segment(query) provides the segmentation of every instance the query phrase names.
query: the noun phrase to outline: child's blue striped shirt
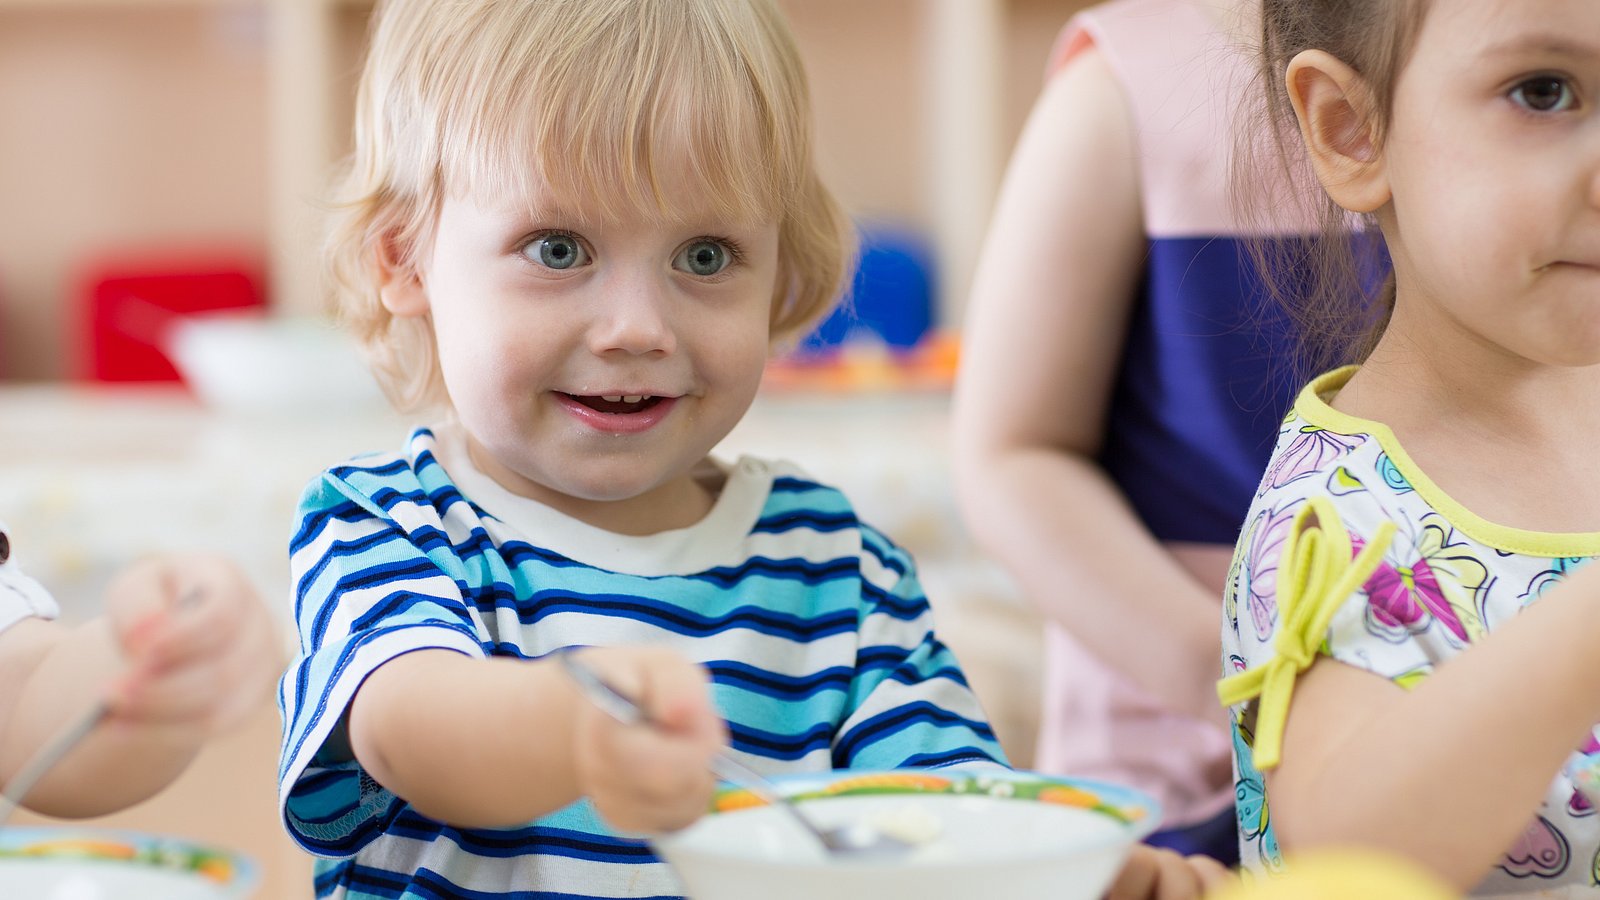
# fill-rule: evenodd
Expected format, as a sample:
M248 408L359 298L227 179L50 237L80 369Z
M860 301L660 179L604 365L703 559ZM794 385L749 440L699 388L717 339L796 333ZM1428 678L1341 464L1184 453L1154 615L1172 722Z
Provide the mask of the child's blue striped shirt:
M344 898L634 898L679 896L677 882L644 842L616 835L582 801L518 829L458 829L423 816L368 777L344 748L343 714L362 680L383 663L412 650L441 647L472 656L535 659L572 645L667 645L706 665L736 754L768 774L1001 762L1001 751L952 654L934 637L932 617L908 554L857 518L846 497L789 466L747 458L711 476L725 479L711 513L689 528L639 538L602 531L511 494L472 468L453 431L417 429L401 455L363 457L328 470L304 491L291 547L293 599L301 649L279 686L285 725L279 777L283 820L298 843L318 856L317 896ZM493 773L513 784L538 772Z

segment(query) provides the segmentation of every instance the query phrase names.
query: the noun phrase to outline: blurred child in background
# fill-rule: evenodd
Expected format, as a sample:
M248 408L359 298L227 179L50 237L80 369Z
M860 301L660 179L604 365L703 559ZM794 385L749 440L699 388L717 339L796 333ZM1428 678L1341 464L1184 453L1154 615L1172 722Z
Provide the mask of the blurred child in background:
M6 785L51 738L105 699L111 716L78 744L21 799L30 810L62 817L87 817L112 812L152 796L179 776L208 738L237 723L262 702L282 667L281 637L268 612L240 570L226 559L200 554L173 554L148 559L124 569L106 588L103 614L71 627L54 621L59 609L49 591L24 573L18 560L26 546L0 526L0 786Z
M1218 612L1232 548L1291 395L1291 344L1282 314L1269 301L1244 240L1255 235L1293 249L1318 223L1290 202L1253 221L1236 209L1230 190L1239 107L1249 96L1254 0L1117 0L1081 12L1060 35L1044 88L1011 161L975 277L953 415L958 488L969 530L986 552L1005 566L1046 621L1046 670L1037 769L1125 782L1159 798L1167 818L1150 843L1231 862L1238 859L1228 733L1214 699ZM1258 173L1263 190L1279 189L1270 169Z

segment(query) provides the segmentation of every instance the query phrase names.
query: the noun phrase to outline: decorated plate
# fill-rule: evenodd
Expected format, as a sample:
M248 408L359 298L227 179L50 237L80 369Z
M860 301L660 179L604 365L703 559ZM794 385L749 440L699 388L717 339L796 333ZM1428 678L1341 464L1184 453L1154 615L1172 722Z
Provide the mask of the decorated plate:
M169 836L67 826L0 829L0 896L46 900L218 900L247 897L259 879L255 867L239 854Z

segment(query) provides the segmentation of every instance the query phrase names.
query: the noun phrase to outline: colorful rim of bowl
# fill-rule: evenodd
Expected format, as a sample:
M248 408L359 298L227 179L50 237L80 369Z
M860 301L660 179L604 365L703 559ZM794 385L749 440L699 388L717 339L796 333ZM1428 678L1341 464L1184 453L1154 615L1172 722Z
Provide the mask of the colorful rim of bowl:
M943 772L932 770L888 770L884 771L837 771L829 774L778 776L772 779L792 801L803 803L839 797L878 795L934 794L966 796L984 796L1007 800L1039 802L1078 808L1104 816L1120 824L1137 842L1152 833L1162 820L1159 803L1138 790L1108 782L1019 771ZM713 794L712 813L729 813L765 805L764 801L746 789L724 784Z
M207 846L180 837L140 832L66 826L0 829L0 862L16 860L77 860L125 864L196 875L237 896L257 885L260 876L255 865L247 858L235 852Z

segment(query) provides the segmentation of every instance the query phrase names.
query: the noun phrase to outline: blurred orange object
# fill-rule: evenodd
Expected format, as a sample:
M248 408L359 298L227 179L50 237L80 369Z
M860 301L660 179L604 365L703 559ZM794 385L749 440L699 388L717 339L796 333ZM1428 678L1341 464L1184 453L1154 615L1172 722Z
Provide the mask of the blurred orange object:
M959 336L953 332L932 332L909 350L898 350L881 343L852 341L826 353L808 353L774 359L767 368L765 385L771 389L836 392L891 390L949 390L953 385L959 358Z

